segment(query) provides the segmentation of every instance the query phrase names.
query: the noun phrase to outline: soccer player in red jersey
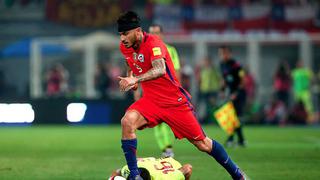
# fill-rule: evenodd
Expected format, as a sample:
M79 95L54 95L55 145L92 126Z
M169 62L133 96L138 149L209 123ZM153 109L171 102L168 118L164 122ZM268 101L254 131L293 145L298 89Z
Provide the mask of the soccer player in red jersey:
M167 123L171 128L175 136L179 139L186 138L201 151L206 153L215 158L218 163L226 169L233 179L245 179L244 173L239 168L230 158L224 149L222 145L206 136L196 118L189 93L182 88L175 75L172 61L165 44L161 41L159 37L145 33L140 26L140 19L135 12L129 11L120 16L117 21L120 38L120 49L126 60L128 66L127 77L119 77L119 84L121 92L136 88L138 83L140 83L143 91L143 96L129 107L121 120L122 130L122 147L130 172L129 180L137 180L142 179L139 174L136 155L137 141L135 131L147 127L153 127L162 122Z

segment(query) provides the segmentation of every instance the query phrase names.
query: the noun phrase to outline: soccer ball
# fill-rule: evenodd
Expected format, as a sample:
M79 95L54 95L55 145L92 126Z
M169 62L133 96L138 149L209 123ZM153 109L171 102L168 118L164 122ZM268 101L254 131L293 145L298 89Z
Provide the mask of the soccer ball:
M108 180L125 180L127 179L121 176L111 176L111 178L110 176Z

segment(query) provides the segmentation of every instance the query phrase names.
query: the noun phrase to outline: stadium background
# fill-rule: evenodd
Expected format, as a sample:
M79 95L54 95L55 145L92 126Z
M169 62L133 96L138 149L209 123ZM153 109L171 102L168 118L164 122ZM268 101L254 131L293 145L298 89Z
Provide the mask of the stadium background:
M146 31L150 24L157 23L163 25L165 33L165 41L175 46L180 56L184 78L184 86L190 90L195 104L202 111L199 101L199 82L198 75L203 58L209 56L217 68L220 61L216 49L221 45L232 46L234 57L248 69L255 82L255 95L243 121L251 126L245 127L245 133L248 138L248 148L227 149L237 162L255 179L315 179L320 175L317 169L319 162L320 135L318 125L319 98L320 38L320 6L318 1L298 0L276 0L272 1L260 0L226 1L220 0L204 1L181 0L138 1L128 0L118 1L42 0L1 0L0 5L0 166L0 179L105 179L109 172L125 163L120 150L120 119L126 107L133 101L131 93L125 94L118 92L116 77L124 72L124 63L118 48L118 39L115 22L120 12L127 10L136 10L143 19L143 27ZM313 70L314 76L310 90L314 109L313 119L298 126L292 124L288 118L271 126L264 119L267 107L274 94L273 84L275 71L281 62L286 61L290 69L294 69L297 60L302 60L306 68ZM228 179L224 172L211 161L196 153L193 147L182 141L175 144L177 159L185 163L189 162L195 166L194 179L209 179L215 175L217 179ZM141 156L156 156L160 154L153 142L151 131L139 132ZM52 91L48 90L48 75L53 67L60 67L59 71L64 74L65 81L61 89ZM227 136L219 129L214 121L204 122L206 132L221 141ZM290 97L290 107L294 105L294 100ZM289 117L289 112L284 117Z

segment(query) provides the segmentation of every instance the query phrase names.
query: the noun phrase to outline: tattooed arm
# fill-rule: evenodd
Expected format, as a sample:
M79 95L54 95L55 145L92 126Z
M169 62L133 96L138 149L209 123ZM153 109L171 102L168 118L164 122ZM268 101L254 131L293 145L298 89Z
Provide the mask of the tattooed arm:
M151 69L145 73L140 75L136 77L138 82L146 81L150 80L155 79L164 75L165 75L166 71L165 60L163 59L157 59L152 61L152 69Z
M120 81L120 90L125 91L126 91L132 88L130 87L134 85L137 83L150 80L155 79L164 75L165 75L166 71L165 60L163 59L157 59L152 61L152 68L148 71L145 73L135 77L133 76L123 77L119 77Z

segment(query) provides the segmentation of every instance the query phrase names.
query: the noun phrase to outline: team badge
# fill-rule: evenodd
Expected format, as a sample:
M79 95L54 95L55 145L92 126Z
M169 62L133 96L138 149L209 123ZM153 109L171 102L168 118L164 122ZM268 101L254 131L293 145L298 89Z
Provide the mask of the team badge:
M162 54L161 51L160 47L156 47L152 48L152 49L154 57L155 56L161 55Z
M144 55L143 54L139 54L138 56L138 60L142 63L144 62Z

